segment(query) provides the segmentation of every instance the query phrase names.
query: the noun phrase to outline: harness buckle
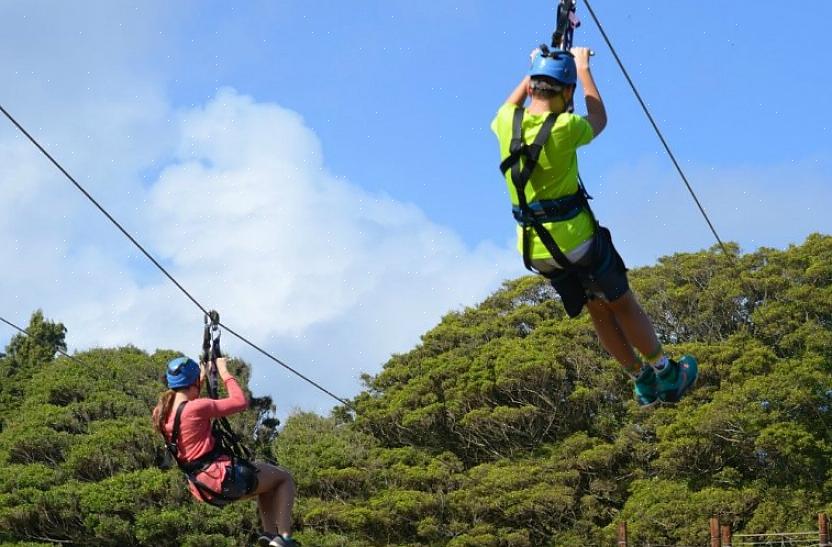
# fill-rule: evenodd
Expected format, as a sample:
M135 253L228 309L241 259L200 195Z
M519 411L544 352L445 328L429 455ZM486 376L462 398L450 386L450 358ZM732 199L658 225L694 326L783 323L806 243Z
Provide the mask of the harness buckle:
M588 206L584 194L579 191L574 194L551 200L547 200L535 201L527 204L525 210L519 206L512 207L512 213L516 221L525 227L532 225L534 223L557 222L569 220L575 217Z

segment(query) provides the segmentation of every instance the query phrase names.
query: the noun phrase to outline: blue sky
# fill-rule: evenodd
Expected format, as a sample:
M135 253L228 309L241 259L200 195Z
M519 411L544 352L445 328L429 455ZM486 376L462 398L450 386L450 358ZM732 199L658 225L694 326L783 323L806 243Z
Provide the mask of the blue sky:
M525 71L529 49L550 38L555 2L529 1L519 10L497 2L411 2L386 0L360 2L87 2L71 6L48 1L13 1L0 4L0 100L203 301L221 307L228 322L345 397L356 393L358 373L378 371L390 353L405 351L447 311L476 303L507 279L524 273L512 248L513 227L489 124L494 112ZM832 202L832 102L825 40L832 4L814 0L784 12L782 2L596 2L596 11L723 238L750 250L801 242L811 231L832 232L827 208ZM23 323L35 307L68 324L72 348L132 343L150 350L167 346L190 352L200 325L191 305L154 272L7 124L0 125L0 239L11 265L0 281L0 314ZM630 266L649 264L665 254L703 249L715 243L581 3L575 43L594 48L593 70L610 116L604 135L581 152L581 169L601 221L609 227ZM326 410L330 402L231 341L227 349L255 363L255 388L274 394L282 406Z
M321 137L331 170L371 188L420 205L432 219L456 227L469 243L503 237L507 222L504 203L494 197L494 143L487 126L495 109L524 70L527 50L551 35L552 2L527 2L525 10L508 10L497 2L443 2L424 7L420 2L364 2L360 11L351 3L321 2L317 11L302 3L248 3L229 14L221 2L187 23L192 32L177 43L185 49L175 56L183 77L171 87L174 99L186 103L203 99L206 89L230 83L262 100L275 101L301 113ZM832 6L814 1L803 10L776 15L782 3L765 1L751 3L597 2L596 11L680 160L691 168L767 167L814 160L829 155L832 114L829 97L830 75L822 70L823 37ZM598 51L593 68L611 116L607 134L581 156L588 185L597 187L606 168L647 161L668 174L665 185L681 185L583 5L579 7L583 24L575 40ZM794 21L794 28L776 29L777 21ZM708 237L695 242L708 246Z

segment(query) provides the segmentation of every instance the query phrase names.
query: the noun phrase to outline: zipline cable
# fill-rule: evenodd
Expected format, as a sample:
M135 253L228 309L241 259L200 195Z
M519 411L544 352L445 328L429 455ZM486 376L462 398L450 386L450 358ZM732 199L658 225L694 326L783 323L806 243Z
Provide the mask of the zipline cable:
M22 328L0 316L0 322L2 322L16 330L20 333L25 335L29 337L33 337L26 329ZM84 363L75 357L67 353L63 350L57 347L57 352L71 360L75 362L83 365Z
M206 315L210 312L178 282L134 237L48 152L0 103L0 110L24 136L91 202L113 224L120 230L122 234L142 252L181 292ZM351 409L355 410L353 406L343 398L339 397L316 382L307 377L235 331L225 324L219 324L238 339L324 393Z
M615 49L612 44L588 0L582 0L606 43L633 92L667 153L676 169L725 255L733 261L733 255L730 253L718 234L715 228L695 193L684 172L644 101Z

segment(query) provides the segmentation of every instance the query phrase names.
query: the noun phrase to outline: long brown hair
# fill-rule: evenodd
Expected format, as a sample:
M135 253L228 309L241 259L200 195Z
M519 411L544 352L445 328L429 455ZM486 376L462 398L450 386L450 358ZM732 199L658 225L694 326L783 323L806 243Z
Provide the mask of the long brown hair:
M153 410L152 416L154 429L165 437L165 431L164 426L167 421L173 405L174 399L176 395L176 391L169 389L160 395L157 405Z

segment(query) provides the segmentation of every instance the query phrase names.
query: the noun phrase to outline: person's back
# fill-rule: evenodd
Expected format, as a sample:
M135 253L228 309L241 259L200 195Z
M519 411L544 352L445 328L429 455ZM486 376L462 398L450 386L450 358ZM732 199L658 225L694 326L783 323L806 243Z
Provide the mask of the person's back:
M579 190L577 148L591 142L593 135L592 128L583 117L567 112L563 112L558 115L550 134L542 149L535 169L531 174L525 189L526 200L530 203L554 200L576 194ZM594 222L588 211L581 211L577 216L569 220L558 222L545 222L544 225L567 255L592 237L594 230ZM522 107L506 102L499 110L491 125L500 145L501 157L508 157L513 133L513 121L516 110ZM527 142L534 142L550 112L537 114L525 109L522 121L522 133ZM536 259L550 259L551 255L537 236L531 232L531 258ZM509 195L514 207L518 204L517 192L508 172L506 179Z
M545 138L534 167L524 184L526 201L532 209L548 209L550 214L541 217L542 224L564 256L571 261L578 261L588 252L595 230L595 223L588 209L583 207L574 208L573 214L559 215L550 211L570 208L569 197L581 194L578 176L577 148L587 144L602 131L606 124L606 113L591 77L587 77L589 52L586 48L576 48L577 61L569 51L532 51L529 75L521 82L498 111L491 126L498 139L502 158L510 157L512 142L520 136L526 145L537 140L549 117L554 114L555 118L549 134L541 137ZM539 269L555 258L535 230L524 230L521 224L518 228L518 246L526 262ZM587 116L583 117L570 113L577 79L580 78L587 96ZM519 220L520 197L517 192L514 172L505 168L506 181L515 216ZM523 109L521 122L518 127L516 116L518 109ZM531 104L523 108L528 96ZM525 236L528 249L523 250Z
M216 443L212 430L213 420L245 410L247 406L245 395L234 378L229 378L225 385L229 393L229 398L218 400L201 397L187 402L179 413L175 408L169 415L165 425L166 439L172 439L177 414L179 414L179 427L177 443L178 459L185 463L193 463L213 453ZM227 455L221 454L205 465L195 478L210 491L221 492L227 468L232 459ZM189 481L189 488L194 496L203 501L212 501L210 493L201 491L194 482Z

